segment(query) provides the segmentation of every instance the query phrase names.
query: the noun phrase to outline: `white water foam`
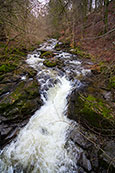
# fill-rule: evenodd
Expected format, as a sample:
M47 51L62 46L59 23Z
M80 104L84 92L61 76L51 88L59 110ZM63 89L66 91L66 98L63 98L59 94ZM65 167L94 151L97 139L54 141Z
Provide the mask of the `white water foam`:
M48 94L48 99L44 106L42 106L40 110L36 111L36 112L30 120L28 124L21 130L16 140L16 142L13 142L8 146L4 149L4 157L6 161L7 159L7 167L5 162L3 165L4 173L5 171L12 172L13 168L20 165L21 165L23 169L21 170L27 169L29 173L30 172L35 173L40 171L40 173L52 173L59 172L60 169L62 171L60 172L65 172L66 168L64 165L70 162L72 163L71 156L68 155L67 151L64 147L66 140L66 130L68 129L70 122L66 117L64 114L65 109L66 111L67 102L66 98L69 93L71 90L71 86L69 81L64 77L60 78L59 77L60 83L56 84L55 87L49 89ZM58 165L63 161L63 165L64 166ZM7 170L9 169L11 170L10 171Z

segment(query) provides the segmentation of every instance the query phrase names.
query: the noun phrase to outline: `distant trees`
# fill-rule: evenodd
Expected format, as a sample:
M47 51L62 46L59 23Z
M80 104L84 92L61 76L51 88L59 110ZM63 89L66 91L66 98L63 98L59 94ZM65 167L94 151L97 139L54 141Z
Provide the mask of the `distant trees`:
M105 32L109 31L108 30L108 10L109 0L104 0L104 18L105 28Z
M29 44L33 44L38 41L42 39L49 33L59 33L62 31L66 32L66 37L68 40L72 40L74 46L75 38L75 27L79 25L81 25L81 35L83 34L87 19L87 16L92 12L96 10L97 10L103 6L104 8L103 19L105 26L105 32L107 32L108 28L108 6L110 2L110 0L49 0L48 4L44 7L41 6L39 1L37 0L0 0L0 40L7 40L8 42L14 39L17 40L17 44L22 44L27 46Z
M39 1L35 0L0 0L0 40L7 40L8 43L14 40L19 44L24 46L28 46L30 44L34 44L42 39L46 34L45 27L46 27L45 23L45 19L42 12L40 10L40 5ZM42 26L42 30L41 28Z
M53 32L58 31L59 31L62 25L63 25L64 19L66 20L66 16L67 18L66 13L67 13L66 8L66 2L63 0L50 0L48 4L48 17L47 15L48 21L48 26L49 24Z
M27 19L27 8L29 1L27 0L23 1L25 0L0 0L0 23L2 27L1 30L2 28L4 33L6 28L7 30L7 26L9 29L9 26L16 27L15 24L14 20L15 22L17 19L17 22L19 18L22 18L23 21L26 17ZM6 34L5 32L4 34Z
M71 31L73 39L74 41L74 35L75 25L78 25L78 23L82 23L82 29L84 28L86 20L87 20L87 16L93 11L97 10L100 8L104 7L103 20L105 24L105 32L107 32L108 28L108 6L110 2L110 0L50 0L48 6L48 12L51 25L53 29L54 32L54 30L58 31L63 28L63 24L66 23L66 28L69 27ZM62 28L60 27L61 25L62 27Z

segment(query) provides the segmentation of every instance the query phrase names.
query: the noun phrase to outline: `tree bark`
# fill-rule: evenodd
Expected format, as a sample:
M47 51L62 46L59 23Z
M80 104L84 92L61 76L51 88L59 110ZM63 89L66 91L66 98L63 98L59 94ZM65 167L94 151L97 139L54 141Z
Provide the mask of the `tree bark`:
M95 0L95 10L97 10L97 0Z
M108 30L108 10L109 0L104 0L104 18L105 30L105 34Z
M89 12L93 11L92 10L92 0L90 0L89 4L90 2L89 7Z

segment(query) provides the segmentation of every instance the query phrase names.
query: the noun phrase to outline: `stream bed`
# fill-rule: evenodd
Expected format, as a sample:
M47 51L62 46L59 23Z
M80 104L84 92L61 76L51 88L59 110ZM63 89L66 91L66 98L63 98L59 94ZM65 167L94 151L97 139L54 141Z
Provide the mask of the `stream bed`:
M80 145L86 145L85 147L91 147L91 144L89 142L82 144L84 139L80 143L80 138L82 138L79 133L77 138L74 137L74 140L72 140L71 131L75 131L76 134L75 129L79 129L79 125L74 121L67 118L68 97L69 97L74 89L78 89L84 85L79 79L84 76L92 74L91 73L90 69L85 69L82 64L82 61L77 59L77 56L63 51L56 51L55 49L56 43L61 44L55 39L51 39L46 42L40 45L40 47L28 55L26 62L28 64L38 72L36 76L37 80L40 85L40 93L43 104L40 109L38 109L30 119L26 126L22 128L16 138L1 151L0 168L0 172L5 173L56 173L83 173L92 171L92 166L90 161L85 153L83 149ZM51 68L47 67L43 64L44 58L41 58L41 51L52 51L54 55L54 58L61 62L62 60L64 65L60 68L57 66ZM26 75L22 76L22 80L26 80ZM95 164L98 167L97 159ZM76 145L77 142L79 145ZM76 141L79 140L79 142Z

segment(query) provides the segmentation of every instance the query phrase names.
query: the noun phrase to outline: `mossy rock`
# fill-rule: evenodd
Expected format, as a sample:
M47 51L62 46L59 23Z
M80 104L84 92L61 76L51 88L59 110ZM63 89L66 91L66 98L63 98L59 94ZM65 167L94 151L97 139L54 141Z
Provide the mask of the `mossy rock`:
M108 129L114 129L115 122L114 117L113 113L112 115L112 110L110 106L101 99L96 98L95 96L90 94L86 96L85 94L81 93L78 92L76 97L73 96L71 103L70 101L69 109L69 113L68 114L69 118L74 119L78 121L84 125L86 125L98 131L101 131L101 133L105 133L108 132Z
M70 42L66 42L61 44L58 43L56 44L55 49L58 51L63 50L61 49L68 50L69 50L70 44Z
M30 67L28 67L26 71L27 71L29 77L32 78L35 76L36 76L37 72L37 71Z
M64 44L59 44L57 43L55 47L56 50L59 51L62 49L62 45Z
M57 61L56 60L52 58L53 59L45 60L44 60L43 64L48 67L55 67L57 65Z
M82 95L79 96L79 101L83 103L83 108L79 111L84 114L89 115L88 119L89 117L92 121L92 125L93 124L97 123L93 121L97 120L95 119L96 117L99 118L97 117L98 115L100 120L101 117L107 119L112 119L111 111L104 102L100 99L98 99L91 95L89 95L86 97L85 97Z
M106 74L108 71L108 67L105 65L100 65L100 69L102 73Z
M0 65L4 65L8 66L8 67L13 65L14 66L19 66L20 62L24 59L22 56L13 54L10 54L6 55L1 55L0 58Z
M92 58L91 55L82 50L80 49L82 48L77 47L75 48L70 52L73 54L75 54L79 56L80 57L86 58L90 58L91 59Z
M4 95L5 93L9 92L9 90L10 86L5 84L0 84L0 96Z
M113 76L111 76L109 80L109 84L108 85L110 86L108 86L110 89L113 88L115 89L115 75Z
M4 97L0 102L0 113L3 113L1 114L9 119L13 119L12 118L17 115L18 117L19 115L19 117L23 115L22 112L23 108L24 110L25 108L29 109L30 111L30 106L31 105L26 103L28 102L28 99L31 104L34 102L35 109L36 107L37 109L38 104L40 101L40 96L39 92L38 87L39 86L36 80L32 81L25 82L27 81L22 81L15 87L14 91L10 93L10 94ZM34 110L34 107L31 107L31 112L32 111ZM28 105L29 105L29 107L27 108L27 105ZM23 106L26 105L26 107ZM26 112L25 113L26 115Z
M16 69L17 66L13 64L2 64L0 67L0 72L2 73L6 72L10 72Z
M53 56L53 52L49 51L47 51L41 54L41 58L52 58Z

